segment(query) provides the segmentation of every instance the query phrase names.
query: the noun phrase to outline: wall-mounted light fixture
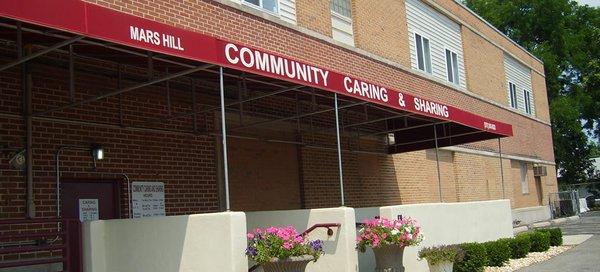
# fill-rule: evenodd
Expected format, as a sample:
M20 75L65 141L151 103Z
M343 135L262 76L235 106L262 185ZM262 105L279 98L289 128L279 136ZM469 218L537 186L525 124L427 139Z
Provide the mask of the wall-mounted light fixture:
M94 169L96 169L96 164L97 160L102 160L104 157L104 151L101 145L97 144L92 144L90 148L91 153L93 160L94 165Z

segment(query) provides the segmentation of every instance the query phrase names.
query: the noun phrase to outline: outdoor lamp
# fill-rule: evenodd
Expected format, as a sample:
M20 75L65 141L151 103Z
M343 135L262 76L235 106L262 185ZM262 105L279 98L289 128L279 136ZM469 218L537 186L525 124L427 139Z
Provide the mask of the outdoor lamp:
M92 156L94 160L102 160L104 157L104 152L102 146L101 146L97 144L92 144L91 149Z

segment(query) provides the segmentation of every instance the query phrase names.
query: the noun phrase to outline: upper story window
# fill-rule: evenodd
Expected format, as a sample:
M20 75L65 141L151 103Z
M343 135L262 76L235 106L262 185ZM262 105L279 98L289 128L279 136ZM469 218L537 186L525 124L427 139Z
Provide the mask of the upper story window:
M517 109L518 107L517 95L516 86L514 83L510 82L509 83L509 94L511 107Z
M297 24L296 11L296 5L295 0L230 0L238 4L242 4L246 6L251 7L277 17L282 20L292 24Z
M525 113L530 114L531 114L531 95L528 90L523 90L523 100L525 100Z
M456 84L460 84L460 81L458 65L458 55L454 52L448 49L445 50L446 58L447 78L449 82Z
M340 15L350 18L352 17L352 11L351 7L350 0L331 0L331 11L339 14Z
M270 12L277 14L278 12L278 0L242 0L246 3L254 5Z
M420 35L415 33L415 42L417 57L417 65L418 69L424 71L428 73L432 73L431 59L430 48L430 44L429 39L425 38Z
M531 96L530 91L529 91L525 89L523 91L523 96L525 107L525 111L526 113L531 115L532 113L531 100Z
M516 59L506 54L505 53L504 64L506 75L506 80L508 83L508 102L510 107L528 115L534 115L535 111L535 107L534 98L532 94L532 90L531 69Z
M426 3L422 0L404 0L406 11L408 31L408 37L411 61L411 67L416 70L424 71L440 81L452 83L453 86L460 89L466 89L461 29L460 25Z
M352 17L351 0L331 0L330 11L331 9L332 33L332 38L338 41L349 45L354 46L353 26Z

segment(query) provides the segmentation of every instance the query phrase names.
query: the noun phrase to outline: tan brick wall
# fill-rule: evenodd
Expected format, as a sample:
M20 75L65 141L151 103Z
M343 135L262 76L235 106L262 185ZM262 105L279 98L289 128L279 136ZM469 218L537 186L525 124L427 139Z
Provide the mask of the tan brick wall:
M297 23L298 25L327 36L331 37L332 35L331 17L330 6L330 2L325 0L296 0L296 5Z
M410 67L410 54L408 42L408 30L406 16L406 11L404 1L392 0L381 0L377 1L365 0L353 0L353 24L354 30L355 46L408 67Z
M470 91L478 94L484 97L505 105L508 103L507 98L506 75L504 67L504 55L501 50L462 25L461 30L463 45L464 62L467 80L467 86Z
M535 113L536 117L540 119L545 121L550 122L550 118L548 100L548 95L546 85L545 78L537 73L531 73L532 79L533 96L535 107Z
M426 159L426 150L399 154L393 156L396 170L396 177L403 204L439 202L439 198L437 176L435 160Z
M521 182L521 162L517 161L511 160L511 167L509 176L511 180L513 187L513 195L514 201L513 208L519 208L526 207L537 206L544 203L540 203L540 195L538 190L543 189L543 187L539 188L538 186L544 186L541 184L536 184L536 180L533 174L533 164L529 163L526 163L527 167L527 179L528 193L523 193L523 190Z
M344 193L346 206L357 207L363 207L389 205L397 205L402 203L401 189L396 181L397 170L394 166L394 160L391 156L385 155L349 152L345 151L341 153L344 178ZM334 207L341 205L337 150L318 149L309 147L301 147L303 185L306 208ZM321 137L318 141L327 142L336 140L332 137ZM360 144L364 146L372 143L365 141ZM347 141L342 138L343 143Z

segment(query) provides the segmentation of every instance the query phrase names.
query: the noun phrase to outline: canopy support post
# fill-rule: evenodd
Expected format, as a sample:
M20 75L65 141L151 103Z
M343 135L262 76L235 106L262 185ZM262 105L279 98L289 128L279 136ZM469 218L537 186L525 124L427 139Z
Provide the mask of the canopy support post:
M505 183L504 179L503 162L502 153L501 138L498 138L499 155L500 163L501 182L502 188L502 198L505 199Z
M223 67L219 67L220 94L221 112L222 141L223 163L224 186L225 188L225 205L226 211L230 211L229 181L228 172L228 167L227 144L227 139L226 122L225 109L226 111L225 101L223 71Z
M443 202L442 190L441 179L441 175L439 159L439 150L437 134L437 124L435 124L433 125L434 131L435 150L436 158L436 164L437 168L438 182L439 196L440 202Z
M344 189L343 179L342 158L341 154L340 135L339 117L338 106L338 96L336 92L334 95L335 120L336 128L337 151L338 159L339 176L340 186L341 202L341 206L345 206Z

